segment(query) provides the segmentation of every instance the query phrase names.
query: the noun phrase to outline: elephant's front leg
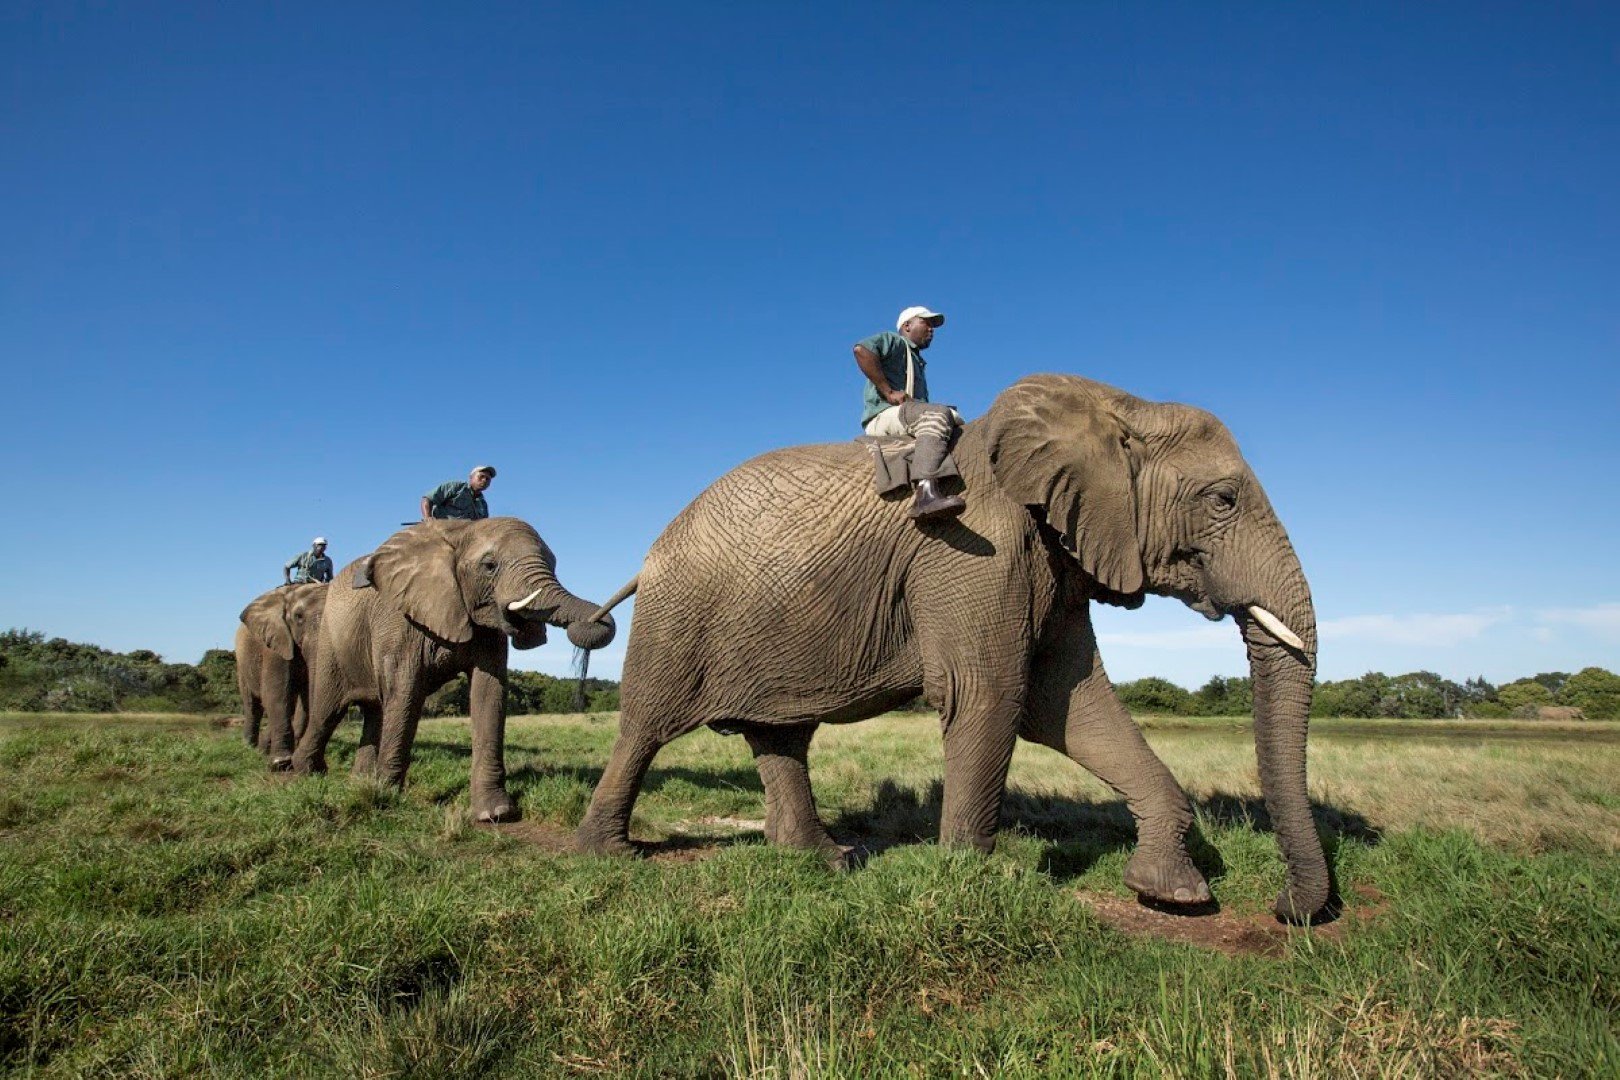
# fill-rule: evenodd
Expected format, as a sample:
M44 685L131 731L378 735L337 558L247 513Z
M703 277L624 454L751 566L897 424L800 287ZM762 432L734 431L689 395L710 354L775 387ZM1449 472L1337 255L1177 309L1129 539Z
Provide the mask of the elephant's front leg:
M833 867L844 868L849 864L850 849L837 844L826 830L817 811L808 777L807 758L808 749L818 724L784 726L751 723L742 729L753 754L765 791L765 837L771 842L810 849L821 853Z
M309 718L304 732L297 742L291 761L291 769L300 775L321 774L327 771L325 752L331 738L347 712L348 704L341 678L329 659L319 657L311 669Z
M476 820L489 823L516 821L519 816L518 808L505 788L504 735L506 717L504 699L506 668L505 645L502 641L500 656L481 659L470 673L470 715L472 728L471 805Z
M981 635L966 628L972 624L950 617L948 626L927 624L938 620L935 612L918 621L926 697L940 709L944 740L944 790L940 826L941 844L966 844L986 853L993 852L1022 702L1027 666L1027 634L989 628Z
M272 656L265 663L261 678L268 731L266 737L266 745L272 770L282 771L290 768L295 744L293 726L296 692L291 662Z
M382 705L381 737L377 755L376 777L380 782L402 788L405 783L425 695L411 684L385 689Z
M1036 654L1031 675L1031 688L1021 736L1062 752L1121 795L1137 824L1138 846L1124 873L1125 884L1144 897L1168 903L1198 904L1210 901L1208 882L1192 862L1184 840L1193 819L1191 804L1171 773L1147 743L1141 731L1115 693L1098 653L1088 611L1081 610Z
M293 700L292 729L292 742L289 748L289 752L303 736L308 727L309 693L307 668L301 679L296 681L296 690Z
M377 774L377 756L381 738L382 722L382 710L380 704L373 702L362 702L358 705L362 718L362 731L350 774L356 778L375 779Z

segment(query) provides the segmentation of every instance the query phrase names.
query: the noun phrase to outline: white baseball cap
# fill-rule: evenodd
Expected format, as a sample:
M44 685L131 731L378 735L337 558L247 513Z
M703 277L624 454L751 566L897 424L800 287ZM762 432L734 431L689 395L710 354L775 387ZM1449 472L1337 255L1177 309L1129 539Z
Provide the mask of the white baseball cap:
M326 537L318 536L312 540L312 546L317 545L327 545Z
M945 318L943 314L934 312L924 306L913 306L906 308L899 314L896 325L897 330L912 318L923 318L932 326L937 328L944 324Z

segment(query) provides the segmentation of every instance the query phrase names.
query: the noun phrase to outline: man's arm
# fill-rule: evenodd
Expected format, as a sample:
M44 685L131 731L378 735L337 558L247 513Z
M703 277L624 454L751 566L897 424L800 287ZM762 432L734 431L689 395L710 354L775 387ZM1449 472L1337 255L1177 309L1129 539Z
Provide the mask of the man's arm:
M454 483L454 481L439 484L423 496L421 500L421 520L426 521L432 517L432 511L450 498Z
M863 374L872 382L880 397L891 405L898 405L907 400L905 391L892 388L883 372L879 357L862 344L856 344L853 349L856 361Z
M302 552L300 555L295 557L284 565L284 584L290 584L290 571L298 565L299 560L302 556Z

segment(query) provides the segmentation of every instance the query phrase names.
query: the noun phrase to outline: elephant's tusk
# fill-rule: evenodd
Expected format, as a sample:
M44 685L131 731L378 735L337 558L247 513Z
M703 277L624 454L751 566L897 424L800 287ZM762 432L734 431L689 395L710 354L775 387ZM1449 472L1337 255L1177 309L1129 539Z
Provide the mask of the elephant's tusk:
M1247 609L1251 616L1277 640L1301 652L1305 651L1304 642L1279 619L1269 611L1257 605L1249 605Z
M519 600L508 604L508 610L514 612L522 610L539 597L546 587L542 586L527 596Z

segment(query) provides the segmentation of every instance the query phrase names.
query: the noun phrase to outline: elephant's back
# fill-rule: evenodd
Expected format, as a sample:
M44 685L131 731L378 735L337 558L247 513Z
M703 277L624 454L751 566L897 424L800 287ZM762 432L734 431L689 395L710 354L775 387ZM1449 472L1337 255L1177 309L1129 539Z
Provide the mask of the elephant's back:
M706 566L718 572L733 572L742 564L767 562L782 553L784 534L797 538L791 549L801 552L820 549L843 534L867 512L875 518L886 504L872 486L873 466L869 451L854 441L846 443L804 445L770 451L736 466L705 489L676 517L653 544L644 567L640 597L643 601L666 567L678 567L684 577Z
M782 721L860 711L874 686L913 685L920 676L907 650L906 614L896 595L919 533L906 518L907 491L886 498L873 491L873 465L865 448L852 444L795 447L762 455L733 469L695 499L655 542L642 569L625 663L623 703L627 715L654 717L670 737L697 724L727 718Z

